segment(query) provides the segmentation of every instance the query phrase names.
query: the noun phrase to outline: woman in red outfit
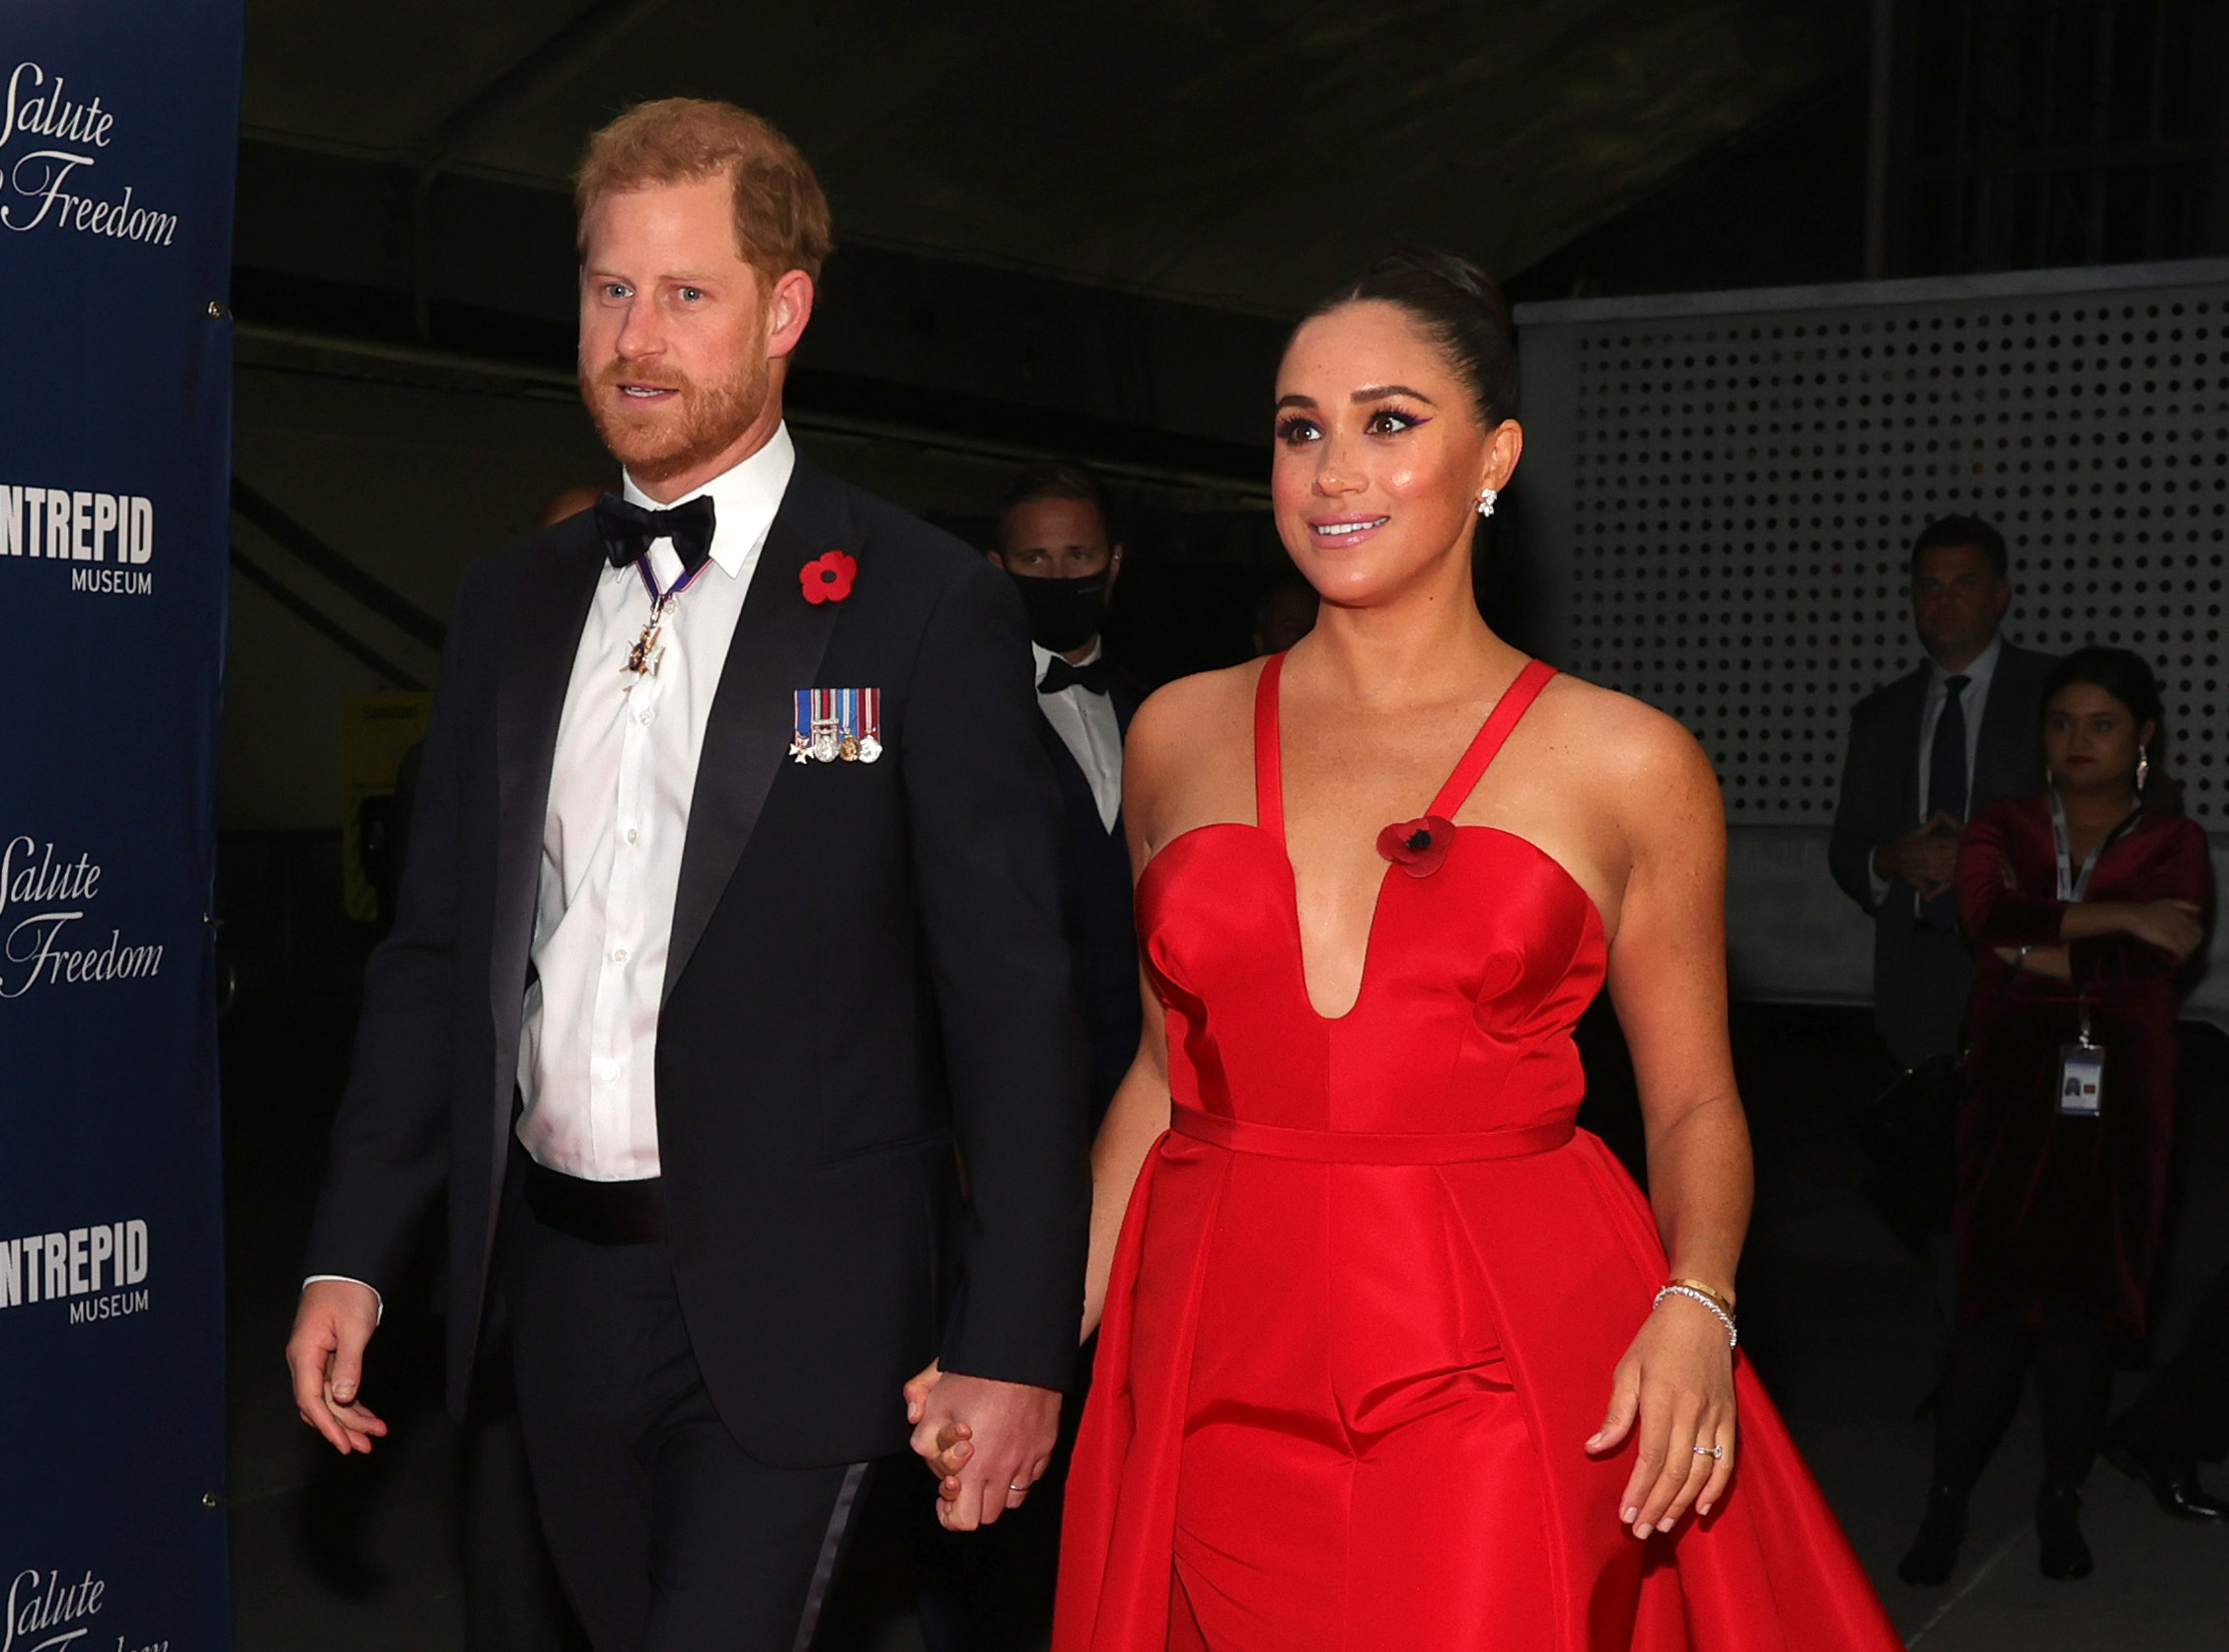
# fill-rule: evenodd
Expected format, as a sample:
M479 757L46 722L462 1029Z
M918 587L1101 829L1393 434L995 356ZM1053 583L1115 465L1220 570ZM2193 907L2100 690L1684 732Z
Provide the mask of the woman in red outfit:
M2036 1518L2044 1576L2070 1580L2093 1570L2078 1525L2079 1496L2104 1427L2115 1343L2142 1338L2163 1222L2175 1104L2177 975L2199 940L2212 876L2205 833L2174 812L2171 789L2157 773L2162 705L2151 670L2136 654L2093 645L2062 660L2044 689L2044 734L2049 790L1986 808L1964 833L1956 884L1964 925L1981 958L1969 1015L1970 1094L1960 1120L1957 1232L1961 1275L1957 1321L1936 1413L1935 1480L1923 1526L1899 1572L1916 1585L1947 1582L1963 1536L1966 1498L2002 1431L2031 1359L2038 1374L2046 1465ZM2064 1052L2082 1041L2085 1024L2103 1059L2102 1084L2086 1094Z
M1686 731L1657 711L1533 663L1486 627L1471 596L1471 531L1520 461L1515 349L1501 298L1473 267L1439 254L1388 257L1298 328L1279 370L1272 491L1281 538L1323 601L1316 629L1282 657L1173 683L1139 712L1127 747L1125 811L1137 872L1148 1032L1099 1138L1086 1327L1101 1332L1094 1382L1068 1486L1056 1652L1342 1652L1886 1649L1898 1642L1765 1397L1731 1347L1735 1271L1750 1202L1750 1155L1725 1035L1722 803L1710 766ZM1572 1026L1606 978L1632 1049L1647 1118L1653 1208L1597 1140L1573 1126L1584 1084Z

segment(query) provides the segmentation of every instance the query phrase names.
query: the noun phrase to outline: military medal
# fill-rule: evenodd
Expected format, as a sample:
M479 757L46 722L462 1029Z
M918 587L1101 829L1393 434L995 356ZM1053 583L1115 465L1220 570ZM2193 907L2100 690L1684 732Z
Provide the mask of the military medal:
M623 670L632 674L636 680L657 675L665 649L660 640L664 619L682 594L709 562L684 573L672 586L661 591L650 568L647 555L637 559L633 564L651 598L650 610L639 635L631 647ZM631 692L634 685L631 682L623 692Z
M883 750L880 734L880 690L870 689L812 689L795 691L793 735L790 753L793 762L876 762Z
M672 593L666 596L654 598L650 613L638 638L631 647L625 669L638 677L656 675L665 650L659 641L664 612Z

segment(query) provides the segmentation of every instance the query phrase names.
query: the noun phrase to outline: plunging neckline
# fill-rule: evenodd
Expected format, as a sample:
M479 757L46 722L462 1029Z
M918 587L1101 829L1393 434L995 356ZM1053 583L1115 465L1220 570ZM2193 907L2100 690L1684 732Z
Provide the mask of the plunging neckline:
M1282 775L1280 693L1283 651L1265 661L1256 688L1254 733L1256 828L1269 837L1285 865L1302 999L1309 1013L1322 1022L1339 1023L1353 1016L1367 995L1386 881L1397 867L1390 861L1381 870L1374 890L1354 998L1335 1015L1320 1011L1312 989L1298 891L1298 872L1287 839ZM1502 693L1424 813L1451 823L1518 723L1556 672L1540 660L1528 659ZM1494 831L1526 845L1579 887L1566 868L1528 840L1494 827L1457 827L1456 832Z

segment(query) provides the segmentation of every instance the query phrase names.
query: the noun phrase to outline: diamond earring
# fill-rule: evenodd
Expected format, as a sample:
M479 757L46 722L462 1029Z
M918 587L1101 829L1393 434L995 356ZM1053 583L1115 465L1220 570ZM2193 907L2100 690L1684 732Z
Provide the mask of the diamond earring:
M2149 772L2148 749L2140 744L2138 762L2135 771L2136 788L2140 793L2147 785Z
M1491 487L1486 487L1480 490L1475 507L1478 514L1482 519L1493 515L1498 497L1498 490Z

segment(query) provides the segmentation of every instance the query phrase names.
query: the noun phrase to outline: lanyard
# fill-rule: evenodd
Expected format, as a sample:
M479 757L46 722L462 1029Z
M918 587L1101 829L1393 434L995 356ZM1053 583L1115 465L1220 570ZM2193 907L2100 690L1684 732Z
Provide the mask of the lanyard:
M2077 872L2072 866L2069 835L2064 809L2056 790L2049 791L2056 864L2056 898L2062 901L2082 902L2093 874L2106 850L2134 827L2143 812L2140 803L2113 828L2091 853Z

